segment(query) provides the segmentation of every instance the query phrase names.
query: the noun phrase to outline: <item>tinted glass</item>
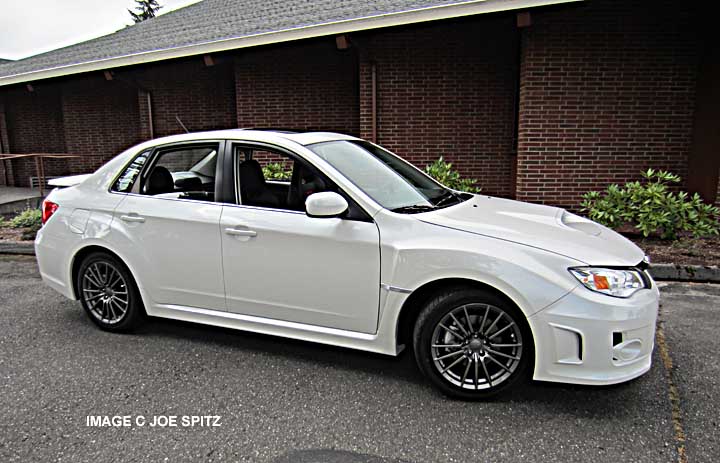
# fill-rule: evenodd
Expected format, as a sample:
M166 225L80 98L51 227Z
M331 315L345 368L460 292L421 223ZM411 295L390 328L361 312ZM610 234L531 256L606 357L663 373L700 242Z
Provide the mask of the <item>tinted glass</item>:
M217 150L215 147L203 147L199 148L187 148L165 152L161 154L155 166L161 166L166 168L171 172L185 172L190 171L202 161L206 161L215 158ZM214 169L210 172L214 177Z
M123 192L130 192L137 177L148 158L150 154L150 151L145 151L135 158L126 169L118 178L112 188L112 191Z

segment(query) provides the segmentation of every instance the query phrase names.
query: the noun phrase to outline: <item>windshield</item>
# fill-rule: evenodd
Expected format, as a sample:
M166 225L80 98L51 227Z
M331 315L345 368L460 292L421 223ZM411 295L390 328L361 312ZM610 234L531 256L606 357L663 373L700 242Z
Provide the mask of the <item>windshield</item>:
M340 140L312 144L307 147L330 164L365 193L382 206L393 211L407 213L419 212L449 206L463 201L467 198L448 189L418 171L405 161L377 146L365 141Z

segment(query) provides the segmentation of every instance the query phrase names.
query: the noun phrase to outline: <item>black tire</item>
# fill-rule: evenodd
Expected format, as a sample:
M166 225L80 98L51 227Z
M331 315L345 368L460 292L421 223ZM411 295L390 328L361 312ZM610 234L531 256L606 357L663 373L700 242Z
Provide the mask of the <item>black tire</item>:
M524 315L515 305L491 292L467 287L457 287L446 289L433 295L422 308L414 326L413 344L416 361L420 369L435 388L450 397L463 400L487 400L507 392L523 380L527 380L530 368L534 363L534 351L532 335Z
M94 252L84 258L78 271L76 283L77 292L82 305L90 320L103 330L114 332L130 332L139 326L145 317L145 310L136 284L125 264L116 257L108 253L102 252Z

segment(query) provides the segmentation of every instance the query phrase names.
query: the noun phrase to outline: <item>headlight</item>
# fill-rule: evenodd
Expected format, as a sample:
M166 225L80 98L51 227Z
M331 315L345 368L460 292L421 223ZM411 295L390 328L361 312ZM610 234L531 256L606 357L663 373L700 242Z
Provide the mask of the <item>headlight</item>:
M633 269L617 269L586 267L569 268L570 273L578 279L584 286L593 291L612 296L625 298L629 297L637 291L647 287L646 281L641 274L639 270Z

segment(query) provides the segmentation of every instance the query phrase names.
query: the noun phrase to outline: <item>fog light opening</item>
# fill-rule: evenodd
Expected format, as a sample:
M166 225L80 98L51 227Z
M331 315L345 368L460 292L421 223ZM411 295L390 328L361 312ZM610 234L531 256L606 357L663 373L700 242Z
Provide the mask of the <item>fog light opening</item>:
M576 333L578 349L578 357L581 362L583 359L583 343L582 336L578 333Z
M612 360L615 361L620 361L620 360L615 354L615 347L623 342L623 337L622 332L613 332L612 335L613 356Z
M631 361L639 357L642 349L642 341L638 339L634 339L626 341L614 346L613 351L613 360L619 362L626 362Z

